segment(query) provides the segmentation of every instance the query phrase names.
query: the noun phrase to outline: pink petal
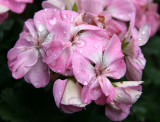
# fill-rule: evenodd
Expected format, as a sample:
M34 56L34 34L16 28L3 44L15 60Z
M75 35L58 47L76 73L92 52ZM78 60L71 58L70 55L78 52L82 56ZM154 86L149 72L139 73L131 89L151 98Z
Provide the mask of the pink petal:
M131 96L132 100L132 103L135 103L141 95L142 93L142 92L131 88L127 88L125 89L127 93Z
M76 112L81 111L83 108L70 105L61 105L61 108L63 112L70 114Z
M132 59L132 58L128 56L127 58L126 56L126 61L127 69L126 76L128 80L140 81L142 77L142 70L144 69L146 61L145 58L144 58L142 53L141 53L138 58L139 59Z
M53 87L53 94L57 107L60 107L62 96L63 98L64 91L66 86L67 80L61 80L59 79L55 81Z
M50 77L50 71L47 65L43 62L42 63L42 58L39 58L37 62L32 68L24 77L26 81L34 85L35 88L39 88L44 87L49 83Z
M62 53L63 49L63 47L61 43L57 41L53 41L49 42L45 42L41 45L43 45L43 49L45 53L44 59L42 59L46 62L45 63L49 64L56 60L60 55Z
M52 18L61 19L60 14L60 12L58 11L56 11L53 9L48 8L48 9L41 10L36 13L35 13L34 17L33 21L34 19L34 23L37 29L38 29L40 25L42 25L46 26L46 25L48 21L54 19ZM51 28L46 28L48 29L52 28L50 27Z
M101 12L102 12L106 4L106 1L104 0L98 1L100 0L80 0L78 5L80 6L78 7L81 13L82 12L87 12L97 15Z
M108 40L107 41L108 35L103 31L105 30L99 30L99 32L97 31L89 31L89 33L87 30L86 35L87 33L89 34L85 36L83 36L83 34L85 35L85 33L83 33L81 37L80 35L80 42L81 40L80 44L78 44L76 45L77 51L78 52L82 55L88 59L89 59L95 63L103 61L102 60L102 52L104 48L107 44ZM99 33L100 31L101 35Z
M3 14L9 11L9 8L0 4L0 14Z
M85 107L85 105L81 100L81 94L82 88L77 81L76 84L74 81L70 80L68 80L64 91L63 96L61 100L61 104L66 105L70 105L78 107Z
M112 85L110 81L105 77L103 76L99 76L97 80L98 80L102 90L105 95L106 97L107 95L107 103L110 103L112 100L113 102L113 100L115 96L115 89Z
M96 80L92 79L92 81L89 85L89 96L92 100L96 100L100 98L103 94L103 92L99 83L99 79L94 79Z
M98 99L94 101L97 105L104 105L106 102L106 98L107 98L104 94L102 95L98 98Z
M27 5L23 2L19 2L12 0L0 0L0 4L1 4L8 7L9 9L16 13L22 13L24 10L26 6Z
M122 78L124 75L126 71L126 66L123 58L124 56L121 49L121 42L117 36L115 35L114 34L110 41L105 50L103 58L103 66L106 67L106 68L103 74L106 76L116 79Z
M81 98L82 102L86 104L90 104L92 101L89 94L89 87L91 86L87 85L85 87L84 85L81 93Z
M113 121L122 121L123 120L129 115L130 111L130 106L132 105L120 104L114 103L114 105L112 104L113 105L109 104L111 105L106 105L105 110L105 115L110 119Z
M79 83L84 84L82 85L87 85L95 75L94 67L93 67L89 61L79 54L78 53L74 53L72 56L72 62L73 72L75 76L75 77Z
M65 48L56 60L52 60L54 61L48 64L48 66L55 72L60 73L65 75L67 71L68 67L67 68L68 64L70 64L69 60L72 53L71 49L68 47L69 48Z
M65 8L65 4L63 0L46 0L48 1L43 1L42 3L42 7L45 8L54 8L62 10L66 9Z
M135 13L135 8L133 2L130 0L125 0L121 1L117 0L112 0L112 2L108 5L107 10L108 11L111 13L114 18L119 19L123 21L128 21L131 19L131 15L134 11Z
M139 46L142 46L146 44L147 43L150 36L150 26L147 24L146 24L142 26L139 31L138 36L138 40Z
M123 81L119 82L114 82L115 85L119 87L129 87L138 86L144 82L142 81Z
M128 104L128 105L133 104L132 100L132 96L131 98L130 94L127 93L125 88L117 87L115 89L116 92L114 100L119 103Z
M13 77L17 79L22 78L33 66L37 63L38 57L38 52L37 50L33 48L33 49L28 50L19 54L17 58L13 63L11 68Z
M37 30L34 24L34 23L33 19L29 19L25 22L24 29L22 29L26 32L27 32L31 34L33 38L37 38L37 34L38 36L37 31Z

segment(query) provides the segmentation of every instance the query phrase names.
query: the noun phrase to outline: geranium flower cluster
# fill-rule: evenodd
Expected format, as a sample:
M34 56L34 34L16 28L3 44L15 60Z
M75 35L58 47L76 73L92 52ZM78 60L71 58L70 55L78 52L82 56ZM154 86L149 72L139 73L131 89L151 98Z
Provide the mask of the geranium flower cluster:
M22 32L17 42L13 48L8 51L8 64L14 78L17 79L24 77L25 81L37 88L45 87L49 83L50 77L50 72L63 75L67 79L63 80L58 78L54 83L53 90L53 95L57 106L66 113L73 113L81 110L94 101L98 105L105 105L105 115L113 121L120 121L124 119L129 115L132 104L135 103L142 93L142 70L144 69L146 62L140 47L146 44L152 31L149 24L145 24L140 27L136 28L137 16L133 2L129 0L120 1L114 0L107 2L103 0L100 1L96 0L78 0L80 1L62 0L50 0L42 2L42 6L45 8L36 13L33 18L26 21ZM119 80L126 75L127 81L123 81L115 82L115 80ZM78 5L78 12L72 11L72 8L76 8ZM141 5L142 4L135 0L134 2ZM127 26L126 22L130 22L129 26ZM63 10L66 8L70 10Z
M8 16L8 11L10 10L14 12L19 14L23 12L26 6L26 3L31 3L34 1L32 0L0 0L0 25Z

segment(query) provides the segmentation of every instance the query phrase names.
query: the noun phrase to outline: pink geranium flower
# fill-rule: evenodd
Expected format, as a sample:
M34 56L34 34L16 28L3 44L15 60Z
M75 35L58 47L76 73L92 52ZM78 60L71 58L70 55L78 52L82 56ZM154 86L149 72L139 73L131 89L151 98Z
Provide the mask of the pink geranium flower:
M79 14L75 12L63 10L64 11L56 11L56 9L45 9L44 11L38 12L40 13L35 16L38 18L42 18L40 17L44 16L45 10L50 11L50 15L52 16L46 24L46 25L50 32L53 36L53 40L50 44L44 45L43 44L46 54L45 61L51 69L55 72L65 75L73 75L72 72L72 63L71 61L73 52L77 52L82 55L88 57L93 56L92 53L94 52L98 53L98 49L94 48L94 50L92 50L94 46L91 42L91 41L98 45L97 46L106 44L106 38L108 38L108 34L103 30L102 29L92 25L90 25L83 23L83 14ZM85 50L83 52L82 50L85 46ZM88 53L85 52L87 51Z
M88 104L93 100L94 100L98 103L103 104L102 102L104 102L102 97L105 96L107 97L107 101L108 103L112 101L115 95L115 90L110 81L108 78L118 79L124 76L126 70L126 66L123 59L123 54L121 50L121 42L117 36L113 34L113 37L109 40L107 45L104 49L102 45L98 45L92 40L91 39L89 44L94 43L95 47L90 49L88 47L88 50L90 50L99 49L95 52L92 52L88 58L76 53L72 56L72 61L73 73L78 82L79 82L84 85L82 92L82 99L84 103ZM89 52L85 48L81 48L87 53Z
M62 109L64 111L62 112L69 113L73 113L79 111L80 111L87 105L85 104L81 101L81 94L82 88L77 81L75 84L75 82L69 79L63 80L58 79L58 80L55 81L53 88L53 93L54 97L57 107Z
M48 31L45 25L41 19L36 18L36 13L34 19L30 19L25 22L25 25L23 31L20 35L20 37L19 39L13 48L9 50L7 57L8 57L8 63L9 67L12 72L13 77L17 79L24 77L27 82L32 84L37 88L46 86L48 84L50 77L50 73L49 68L46 63L44 63L43 59L45 55L43 47L44 43L46 46L51 40L52 42L52 38L50 34L48 34ZM38 21L39 23L36 22Z
M16 13L22 13L23 12L25 8L27 3L31 3L34 1L32 0L0 0L0 5L2 5L8 8L8 10L10 10Z
M115 87L116 94L114 98L113 102L109 103L111 104L106 104L105 113L107 117L113 121L121 121L127 117L129 115L130 111L130 107L131 107L133 103L135 103L140 96L141 96L142 92L141 93L142 89L142 88L140 84L144 83L141 81L124 81L120 82L117 82L113 84L117 86L118 87Z
M151 25L150 26L151 32L150 36L153 36L157 31L160 25L160 15L158 13L158 4L154 3L153 4L153 0L133 0L134 3L136 8L136 23L135 23L137 28L140 29L142 25L147 24Z

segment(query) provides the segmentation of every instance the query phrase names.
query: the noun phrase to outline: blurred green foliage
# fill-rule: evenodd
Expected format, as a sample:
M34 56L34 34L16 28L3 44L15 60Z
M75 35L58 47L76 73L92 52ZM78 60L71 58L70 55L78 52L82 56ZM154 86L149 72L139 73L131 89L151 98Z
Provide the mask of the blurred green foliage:
M41 89L36 89L31 85L26 83L23 79L17 80L13 79L7 65L7 53L9 49L13 47L15 43L19 36L19 34L22 30L24 23L28 18L32 18L35 12L41 9L40 5L41 1L39 0L37 1L35 0L34 7L32 5L28 5L26 10L22 15L18 15L11 13L9 14L9 18L0 25L0 122L60 122L110 122L110 120L105 117L104 111L105 107L103 106L98 106L93 103L85 108L87 109L73 114L66 114L64 113L56 107L52 94L52 89L53 81L45 88ZM151 38L147 44L142 49L144 53L145 58L147 59L147 63L144 71L143 78L144 82L143 87L143 93L140 99L135 103L131 109L131 113L128 117L124 122L146 122L144 121L159 122L160 120L160 98L159 96L160 90L160 33L159 31L155 36ZM160 4L160 0L156 0Z

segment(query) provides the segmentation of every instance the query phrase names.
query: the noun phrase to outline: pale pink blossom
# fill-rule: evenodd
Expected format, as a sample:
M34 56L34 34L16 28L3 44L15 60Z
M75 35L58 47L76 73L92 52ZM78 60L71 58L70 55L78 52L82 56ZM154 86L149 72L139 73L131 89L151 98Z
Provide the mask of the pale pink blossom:
M13 48L9 50L8 55L8 63L9 67L12 72L12 76L17 79L24 77L27 82L33 84L36 88L43 87L47 85L50 79L50 73L48 65L45 62L44 64L43 58L45 57L45 53L43 47L43 45L47 46L52 40L52 35L49 33L47 28L46 27L45 22L49 16L46 16L46 18L44 22L44 18L37 18L36 16L39 12L35 14L34 19L30 19L25 22L25 25L23 31L20 35L20 37L19 39Z
M38 18L42 18L40 17L44 16L45 11L50 11L50 15L52 16L46 24L46 25L49 30L52 35L53 33L53 41L48 45L47 43L47 46L43 45L46 53L45 61L51 69L55 72L65 75L73 75L72 72L72 63L71 61L73 52L78 52L79 54L83 54L83 56L89 57L93 56L93 52L100 53L98 52L99 46L100 45L101 45L105 46L106 42L107 37L108 39L108 34L103 30L102 29L92 25L89 25L85 23L83 23L83 14L79 14L75 12L71 11L61 10L63 11L59 11L53 12L57 9L46 9L38 13L36 16ZM97 44L98 48L95 48L93 42ZM81 50L84 49L85 47L85 50ZM51 14L54 13L53 15Z
M8 10L10 10L16 13L22 13L23 12L25 8L27 3L31 3L34 1L32 0L0 0L0 5L2 5L8 8Z
M85 104L81 101L81 94L82 88L77 81L75 84L75 82L69 79L63 80L58 79L58 80L55 81L53 88L53 94L57 107L62 109L63 112L71 114L70 113L78 112L76 111L80 111L87 105Z
M124 81L120 82L117 82L113 84L117 86L115 88L116 94L114 98L113 102L109 103L111 104L106 104L105 111L105 115L110 119L113 121L121 121L125 119L129 114L130 112L130 108L132 105L132 104L136 102L141 95L142 93L142 88L140 84L144 83L142 82L144 81Z
M127 67L127 69L126 76L128 80L133 80L137 81L142 79L142 71L144 68L146 63L146 59L145 59L141 50L140 46L142 46L147 43L148 39L149 39L150 31L150 26L148 25L144 25L138 32L134 26L135 24L135 14L133 14L130 24L129 30L128 31L127 36L124 41L123 44L126 45L123 50L123 51L125 55L125 59Z
M139 29L143 26L141 25L148 24L149 24L151 29L151 33L150 36L153 36L157 31L160 25L160 15L158 13L158 5L157 3L153 3L153 0L133 0L134 3L136 8L136 23L135 23L137 28Z
M89 45L94 44L94 48L89 48L86 49L86 47L82 48L83 51L87 53L92 49L92 50L97 49L97 51L95 52L90 53L90 56L85 56L83 57L84 54L79 54L75 53L72 57L72 63L73 73L78 82L84 85L82 92L82 99L84 103L89 104L92 100L97 101L98 104L99 100L101 105L102 103L103 96L106 96L107 100L108 103L112 101L115 95L115 91L113 86L108 78L119 79L123 77L126 71L126 66L124 62L123 57L124 56L121 49L121 42L117 36L113 35L111 39L106 42L108 42L106 47L104 49L102 45L99 45L92 40L91 39Z

